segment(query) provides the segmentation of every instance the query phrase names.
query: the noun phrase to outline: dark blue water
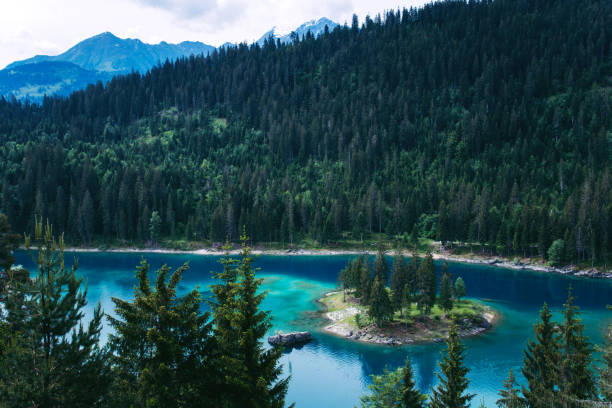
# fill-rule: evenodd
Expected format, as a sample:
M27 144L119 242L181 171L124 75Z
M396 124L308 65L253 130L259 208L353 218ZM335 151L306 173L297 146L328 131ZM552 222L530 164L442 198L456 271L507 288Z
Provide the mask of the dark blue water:
M336 286L338 272L353 256L262 256L256 262L264 281L263 288L269 293L262 307L273 312L274 330L311 330L316 337L314 342L284 355L282 362L287 373L292 375L287 401L295 402L298 408L333 406L342 408L358 405L359 396L366 391L370 375L381 373L386 365L394 368L403 364L407 356L412 360L417 378L417 385L424 391L429 391L436 382L435 372L443 345L433 344L394 348L355 343L320 332L322 322L312 312L318 309L315 299ZM449 272L464 279L469 297L481 299L498 310L502 316L495 328L482 335L464 340L467 346L466 363L470 370L470 392L479 394L472 403L476 407L483 398L489 407L494 406L498 391L510 368L520 369L526 340L531 337L541 304L546 301L554 310L559 311L566 299L568 286L572 284L586 329L586 334L596 343L603 343L603 334L612 317L606 309L606 304L612 304L612 283L608 281L576 278L557 275L454 263L450 263ZM190 261L191 268L184 276L180 290L187 291L198 285L204 293L211 282L210 270L219 270L218 257L193 255L148 253L144 254L124 253L78 253L79 273L86 278L88 285L89 312L99 300L107 314L113 312L111 297L130 298L135 284L134 270L144 256L154 269L165 263L175 268L185 261ZM33 264L25 253L18 252L17 261L30 269ZM75 254L69 254L66 259L67 264Z

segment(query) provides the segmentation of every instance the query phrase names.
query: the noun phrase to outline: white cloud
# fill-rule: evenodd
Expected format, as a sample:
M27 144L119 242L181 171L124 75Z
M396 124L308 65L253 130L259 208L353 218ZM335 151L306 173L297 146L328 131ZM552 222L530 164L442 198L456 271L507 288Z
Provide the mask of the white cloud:
M164 41L176 43L187 40L200 41L213 45L219 45L226 42L254 41L273 26L296 27L305 21L325 16L340 23L350 22L353 13L359 15L362 22L366 14L373 15L389 9L422 5L426 0L379 0L374 3L370 0L256 0L52 0L0 0L0 68L13 61L28 58L37 54L58 54L84 39L102 32L109 31L122 38L137 38L149 43Z

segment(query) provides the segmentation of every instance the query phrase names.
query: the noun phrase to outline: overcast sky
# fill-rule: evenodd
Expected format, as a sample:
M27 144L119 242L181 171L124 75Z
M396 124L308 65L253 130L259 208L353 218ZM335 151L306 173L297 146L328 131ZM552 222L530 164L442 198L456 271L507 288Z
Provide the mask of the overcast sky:
M187 40L198 41L217 46L225 42L254 41L275 25L285 29L298 27L303 22L325 16L339 23L350 22L353 12L362 20L367 14L374 15L387 9L423 5L425 0L239 0L0 0L0 69L11 62L31 57L37 54L57 55L83 39L107 31L111 32L121 38L138 38L148 43L157 43L163 41L174 43Z

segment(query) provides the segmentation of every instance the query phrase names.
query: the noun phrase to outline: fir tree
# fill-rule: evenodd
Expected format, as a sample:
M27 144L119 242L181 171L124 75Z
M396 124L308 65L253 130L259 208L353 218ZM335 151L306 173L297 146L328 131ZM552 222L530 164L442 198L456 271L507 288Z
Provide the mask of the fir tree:
M9 348L1 355L0 368L0 394L6 406L75 407L91 407L99 404L107 393L110 380L106 352L98 346L103 314L98 304L89 323L83 326L84 310L86 303L87 289L82 289L82 278L76 277L77 263L67 269L64 262L64 241L61 235L57 240L48 221L44 227L42 221L37 219L35 223L34 243L38 246L37 254L32 256L37 266L37 276L30 281L22 282L9 281L9 294L2 305L7 316L4 327L14 334L5 345ZM26 249L30 251L31 238L26 236Z
M403 369L403 389L402 408L421 408L425 407L426 395L422 394L416 387L416 383L415 382L411 365L409 357L408 359L407 357L405 365Z
M419 284L418 306L420 310L426 314L430 314L429 313L435 304L437 288L435 269L431 252L428 252L424 260L419 266L417 273Z
M384 322L391 319L393 315L393 311L386 287L381 283L379 276L375 277L373 282L368 313L371 318L376 321L376 324L381 328Z
M271 326L270 313L259 309L266 293L257 293L263 279L256 278L256 271L252 266L251 248L247 244L249 239L244 232L241 237L242 247L237 266L237 285L235 293L237 303L237 307L233 314L231 323L237 330L238 341L234 348L235 352L234 356L241 364L234 366L228 367L223 376L232 391L226 398L232 407L279 408L284 408L289 378L279 378L283 368L278 364L282 353L282 348L264 349L262 339Z
M109 338L110 347L113 352L114 372L115 380L112 405L146 407L186 407L212 404L221 396L213 386L215 377L211 361L212 347L210 314L200 312L201 296L197 287L182 297L177 295L177 288L188 265L184 264L173 272L166 264L157 270L154 287L149 280L149 265L144 259L136 270L137 284L134 289L134 301L112 298L117 316L108 318L115 331Z
M520 391L517 387L516 379L514 373L511 368L507 379L503 381L504 388L499 391L500 398L497 400L496 405L500 408L522 408L526 407L524 400L520 396Z
M583 400L596 398L597 394L593 374L591 369L592 357L591 358L592 348L587 337L583 336L584 327L579 317L579 308L574 305L574 298L572 294L572 287L569 286L567 302L564 306L563 323L560 327L561 341L559 350L560 354L559 386L560 392L563 396L572 399L576 399Z
M466 287L464 282L462 278L458 277L455 282L454 287L454 295L456 299L460 302L462 297L466 296Z
M368 262L365 261L361 263L359 270L359 279L360 291L359 291L361 295L360 302L362 305L366 305L370 302L370 298L372 283L372 278Z
M606 336L606 342L604 347L600 350L602 354L602 365L599 371L599 387L605 401L612 402L612 333L609 326Z
M157 211L152 211L149 224L149 234L151 241L155 244L157 244L161 231L161 217Z
M399 309L401 316L402 310L403 291L407 283L406 274L406 268L403 257L400 251L398 250L394 258L390 280L391 298L392 304L394 311Z
M433 408L469 408L470 402L474 395L466 393L470 381L466 377L469 370L463 363L465 348L460 339L456 322L453 320L450 327L446 344L447 348L442 356L442 360L439 364L441 372L437 374L439 381L438 386L432 390L431 402L430 406Z
M18 248L20 238L19 235L13 233L8 219L5 215L0 213L0 267L6 271L10 269L15 260L11 252ZM0 270L0 274L2 274L3 270Z
M535 408L544 407L549 407L554 401L555 386L558 378L558 368L560 363L559 348L559 341L554 322L552 320L552 314L545 302L540 312L540 322L534 326L535 337L535 341L529 339L524 358L522 372L527 381L527 386L522 386L522 393L529 407Z
M384 285L388 284L387 283L389 271L388 265L385 258L385 251L384 247L382 243L378 243L377 248L377 254L372 267L373 271L373 279L378 278L380 282Z
M453 305L452 292L451 285L451 281L450 277L448 273L444 273L442 277L441 283L439 300L439 304L442 309L447 312L453 309Z

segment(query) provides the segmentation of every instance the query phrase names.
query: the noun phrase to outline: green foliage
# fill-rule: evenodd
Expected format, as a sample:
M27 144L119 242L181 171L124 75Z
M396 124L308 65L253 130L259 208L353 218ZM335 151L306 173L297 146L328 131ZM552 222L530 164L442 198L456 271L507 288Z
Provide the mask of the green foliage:
M393 309L389 298L388 291L377 275L373 281L369 303L368 313L371 319L373 319L379 327L383 326L384 322L390 320L393 315Z
M500 408L526 408L525 402L520 395L520 391L517 386L516 379L514 373L511 368L507 379L503 381L504 388L499 391L500 398L496 401L496 405Z
M150 218L149 225L149 235L152 242L157 243L160 236L161 230L161 225L162 221L160 216L157 211L153 211Z
M564 306L563 317L563 323L559 326L561 341L559 349L560 355L559 380L559 389L561 394L567 397L582 400L592 400L598 397L592 370L592 347L587 337L584 336L584 327L579 316L579 308L574 305L574 298L572 294L572 288L570 285L567 301Z
M431 401L430 408L469 408L470 402L474 395L466 393L469 383L469 381L466 376L469 370L463 363L465 350L465 346L461 343L456 322L453 322L450 328L446 344L447 348L442 357L442 361L438 363L442 372L437 374L439 381L438 386L432 390Z
M452 310L453 306L452 292L451 279L448 273L443 273L442 277L440 289L439 304L442 309L448 312L448 311Z
M221 283L213 288L213 292L218 296L213 307L214 321L220 321L221 327L214 329L220 336L218 340L223 354L221 362L221 387L223 398L222 407L271 407L284 408L289 378L280 378L282 371L279 361L282 353L282 348L263 349L263 338L271 326L271 317L269 313L258 309L266 294L257 292L263 280L256 278L256 270L252 266L251 248L247 244L249 239L244 232L241 236L242 247L239 260L235 261L226 254L222 261L224 270L219 276Z
M437 281L435 271L435 266L431 252L428 252L426 256L419 266L416 274L418 283L419 291L417 298L417 305L420 311L428 315L435 304L437 289Z
M76 244L112 240L119 245L148 241L151 212L157 210L162 220L161 236L192 241L223 242L227 234L236 241L238 225L246 225L256 242L311 242L326 246L396 235L410 236L411 245L427 237L449 242L477 243L506 256L535 256L544 252L555 238L566 241L566 262L605 262L612 251L610 161L611 102L609 28L612 24L608 0L573 0L547 1L518 0L469 2L459 1L434 2L418 10L392 10L360 27L339 27L328 34L283 46L228 47L208 57L196 56L158 66L145 76L137 73L114 79L110 86L92 86L67 98L47 98L40 106L0 100L0 207L20 233L29 230L33 213L46 216Z
M11 279L8 284L7 295L3 300L4 319L0 325L2 349L0 353L0 396L4 406L89 407L98 405L106 395L110 381L107 353L98 346L103 314L98 303L88 324L84 326L82 322L87 290L82 288L82 278L76 277L77 263L70 268L65 268L63 236L56 239L48 222L43 226L42 220L36 219L34 239L26 238L26 246L29 250L31 242L37 245L37 254L31 254L37 268L37 275L31 280L18 281Z
M405 365L403 369L403 393L402 398L403 408L424 408L427 397L418 390L415 383L412 368L409 357L408 359L407 357Z
M15 260L11 252L18 247L20 238L19 235L13 233L7 217L4 214L0 213L0 268L4 269L4 271L9 271ZM0 274L4 273L0 270Z
M113 354L114 381L113 404L121 406L154 407L186 407L214 401L215 395L212 385L212 371L208 368L212 344L209 314L199 312L201 296L197 288L183 296L177 296L177 287L189 265L185 264L172 272L166 264L156 271L154 286L149 280L149 265L144 259L136 270L137 284L134 289L133 302L112 297L117 317L108 317L114 331L109 338L109 344Z
M399 249L394 257L394 259L390 279L391 299L393 310L399 310L401 315L403 313L402 306L404 294L404 290L408 282L407 268L405 264L404 259Z
M536 341L529 340L525 354L524 363L522 371L527 381L527 387L523 386L522 391L526 403L532 408L547 407L553 404L572 404L585 400L593 400L597 398L597 394L591 365L592 361L592 350L589 341L583 334L584 327L580 321L577 307L573 303L572 290L570 286L563 314L563 321L559 326L552 322L552 315L545 303L540 314L541 321L534 326Z
M552 403L555 384L558 378L558 371L560 354L559 353L559 340L556 334L555 324L552 320L552 313L545 302L540 313L540 322L534 325L535 341L529 339L525 353L522 372L527 381L527 386L522 386L522 392L528 406L535 408L542 407L548 407Z
M565 242L561 239L556 239L551 245L547 252L549 261L551 265L556 266L562 264L564 256L565 248Z
M457 300L460 301L462 297L466 296L466 287L464 282L462 278L458 277L455 282L454 287L454 295Z
M606 336L606 341L605 345L601 350L601 356L602 364L599 370L599 389L605 401L612 402L612 334L609 327Z

